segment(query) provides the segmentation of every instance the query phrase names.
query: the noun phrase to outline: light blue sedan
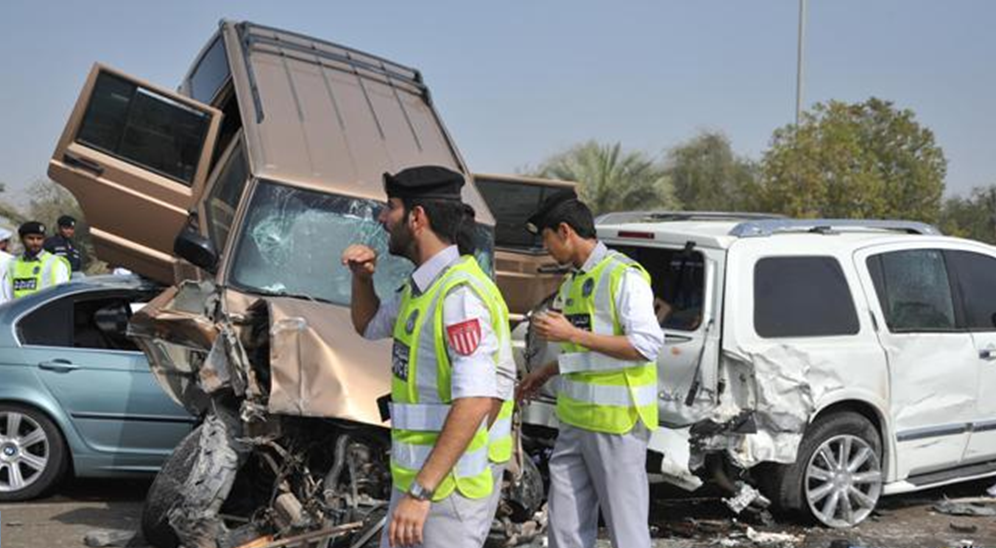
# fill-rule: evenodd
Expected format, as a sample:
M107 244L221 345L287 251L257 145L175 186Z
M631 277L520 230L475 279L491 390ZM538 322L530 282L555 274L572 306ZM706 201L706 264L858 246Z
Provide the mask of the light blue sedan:
M155 473L171 451L197 421L171 400L156 383L146 358L124 335L130 315L158 293L158 288L135 277L103 276L73 281L0 306L0 501L26 500L44 494L69 472L79 477L130 476Z

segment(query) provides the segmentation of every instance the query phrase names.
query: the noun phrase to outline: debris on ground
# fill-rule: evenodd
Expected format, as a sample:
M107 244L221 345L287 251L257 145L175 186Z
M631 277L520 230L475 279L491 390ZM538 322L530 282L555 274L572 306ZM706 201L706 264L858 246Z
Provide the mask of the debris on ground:
M963 533L972 534L978 532L978 526L969 524L964 524L950 523L949 525L950 529L956 532Z
M805 538L801 535L795 535L787 533L763 532L756 531L753 527L748 527L746 533L747 537L753 542L759 545L766 546L791 546L800 543Z
M947 499L933 505L932 509L943 514L957 516L986 517L996 516L996 508L972 502L963 502Z
M756 489L750 485L744 482L736 482L737 492L734 496L728 498L724 498L723 501L735 514L739 514L753 504L761 508L767 508L771 502Z
M88 532L84 538L84 544L91 548L120 547L126 546L130 543L137 533L133 531L109 530L99 530Z

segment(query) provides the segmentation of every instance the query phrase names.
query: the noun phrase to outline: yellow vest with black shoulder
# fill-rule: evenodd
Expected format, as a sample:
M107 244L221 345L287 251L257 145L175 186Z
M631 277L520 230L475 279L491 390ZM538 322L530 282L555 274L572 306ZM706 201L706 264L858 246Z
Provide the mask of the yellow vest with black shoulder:
M56 285L57 279L57 266L61 264L66 268L66 274L70 272L69 262L63 257L41 250L35 258L29 260L23 255L17 256L8 263L8 277L12 286L12 294L15 299L32 294L43 288Z
M425 292L416 295L410 283L402 288L401 303L393 334L391 411L392 429L391 471L395 488L406 491L426 461L439 436L452 405L451 386L452 371L446 340L442 306L445 296L458 286L466 286L477 294L489 310L493 331L499 339L498 351L494 354L495 374L502 360L511 360L508 311L498 289L472 256L463 256L439 276ZM491 462L503 462L510 457L512 444L510 436L512 400L502 404L501 412L490 429L483 423L452 470L436 488L433 500L443 500L455 490L467 498L477 499L489 496L493 489Z
M650 362L642 363L618 359L566 342L562 347L562 358L575 360L575 371L561 375L556 408L558 418L565 423L591 431L620 434L630 431L639 419L651 430L658 427L657 386L657 363ZM624 334L615 303L624 275L630 269L636 269L649 284L649 275L638 263L620 253L609 250L606 256L588 272L578 273L567 279L561 286L558 298L563 308L562 313L577 327L601 335L618 336Z

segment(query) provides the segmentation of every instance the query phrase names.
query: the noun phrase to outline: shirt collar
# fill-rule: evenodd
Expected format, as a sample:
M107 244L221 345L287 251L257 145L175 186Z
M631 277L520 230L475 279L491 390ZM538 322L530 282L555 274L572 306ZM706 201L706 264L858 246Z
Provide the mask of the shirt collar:
M599 240L587 259L578 272L589 272L603 260L608 253L607 247Z
M415 290L419 293L424 292L446 268L450 266L458 260L460 256L457 246L451 245L436 254L420 266L412 273L411 278Z

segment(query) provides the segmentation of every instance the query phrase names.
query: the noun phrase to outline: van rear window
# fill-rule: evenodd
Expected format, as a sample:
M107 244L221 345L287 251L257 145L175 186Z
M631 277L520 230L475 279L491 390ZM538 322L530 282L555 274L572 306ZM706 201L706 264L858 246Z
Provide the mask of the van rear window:
M832 257L811 256L807 257L786 257L764 258L757 262L754 269L754 324L756 333L763 338L812 337L851 335L858 333L859 324L850 290L838 261Z

